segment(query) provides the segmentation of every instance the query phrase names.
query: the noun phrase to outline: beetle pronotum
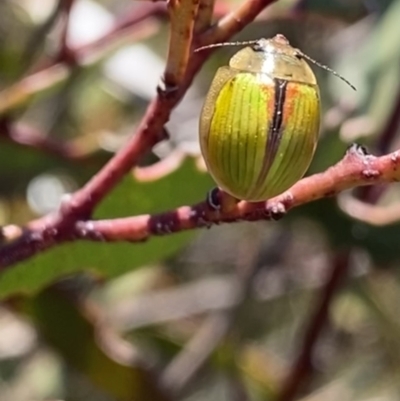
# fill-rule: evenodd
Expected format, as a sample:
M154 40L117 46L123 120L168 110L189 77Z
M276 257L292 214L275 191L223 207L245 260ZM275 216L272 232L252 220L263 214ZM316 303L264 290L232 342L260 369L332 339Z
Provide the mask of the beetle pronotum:
M305 60L306 59L338 76L355 89L349 82L332 70L322 65L291 46L283 35L279 34L272 38L238 43L224 43L206 46L195 50L199 51L206 48L233 45L250 45L237 52L230 60L229 65L219 68L213 80L202 110L200 120L200 147L208 170L220 188L237 199L254 202L263 201L281 193L287 189L303 176L311 163L316 147L320 125L320 99L318 85L314 74Z

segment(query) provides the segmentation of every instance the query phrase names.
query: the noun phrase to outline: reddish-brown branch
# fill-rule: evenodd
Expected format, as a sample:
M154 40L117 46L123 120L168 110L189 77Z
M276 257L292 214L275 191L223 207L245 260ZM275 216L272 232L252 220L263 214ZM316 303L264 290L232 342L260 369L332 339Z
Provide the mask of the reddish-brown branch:
M208 29L211 23L214 9L215 5L215 0L200 0L199 4L198 13L194 28L195 34L200 34L204 32L204 30ZM222 7L227 5L221 4Z
M287 379L286 379L281 392L276 401L292 401L301 387L310 375L313 369L312 358L319 338L328 320L329 306L335 294L343 280L346 274L349 260L349 252L337 255L333 263L331 275L324 288L321 289L319 301L314 313L310 320L310 323L306 331L304 339L301 347L301 351Z
M65 241L84 239L96 241L126 241L139 242L145 240L154 235L165 235L180 231L202 227L220 223L246 220L250 221L268 219L276 219L283 216L291 208L325 197L332 196L344 190L358 186L400 181L400 150L381 157L375 157L365 153L363 148L353 144L348 151L343 159L325 172L304 178L284 193L266 202L258 203L240 202L228 211L217 211L210 209L207 203L203 202L191 207L185 206L172 211L156 215L144 215L110 220L88 221L79 215L71 216L67 220L62 213L48 216L35 221L28 225L28 231L14 242L0 249L0 271L42 250L49 248Z
M186 157L186 154L179 150L175 150L169 155L163 159L149 166L141 167L136 167L133 172L135 179L142 182L158 180L170 174L179 168Z
M140 159L145 154L157 143L164 138L162 127L168 118L173 104L168 99L157 97L150 105L139 127L137 132L131 139L126 146L121 149L105 166L101 171L97 174L80 190L75 193L70 200L63 205L62 213L67 216L74 215L87 216L91 213L93 209L103 198Z
M223 222L229 222L245 220L275 219L280 217L292 208L321 198L334 195L344 190L357 186L396 181L400 179L400 153L396 152L382 157L376 157L364 154L364 150L354 144L339 163L322 173L305 178L297 183L290 189L282 194L265 202L257 203L241 202L227 211L214 211L204 202L191 207L187 206L179 208L173 211L153 216L148 215L108 220L81 222L77 224L75 235L81 238L108 241L142 241L153 235L161 235Z
M171 24L168 54L168 59L164 74L163 80L167 90L176 90L182 81L186 72L191 48L196 18L199 4L199 0L188 0L180 1L170 0L168 3L168 9L170 16L170 24Z
M9 124L3 119L0 123L0 138L33 149L70 160L79 161L86 159L92 152L79 146L74 141L63 142L47 137L33 127L22 123Z
M352 218L374 226L384 226L397 223L400 221L400 205L397 203L386 206L379 206L360 200L350 195L342 194L338 198L338 204L340 208Z
M75 54L70 48L68 44L68 33L70 18L71 11L74 4L75 0L62 0L61 3L63 23L61 34L60 45L57 56L55 60L57 62L59 61L64 62L70 65L75 65L76 63Z

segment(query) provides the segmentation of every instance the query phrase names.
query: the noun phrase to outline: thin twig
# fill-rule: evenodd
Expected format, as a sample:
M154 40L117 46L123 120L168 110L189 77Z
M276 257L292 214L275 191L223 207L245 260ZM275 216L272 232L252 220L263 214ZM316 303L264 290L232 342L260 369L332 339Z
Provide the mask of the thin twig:
M187 156L185 153L178 149L173 151L167 156L163 159L149 166L136 167L133 171L133 174L136 180L142 182L155 181L160 179L170 174L176 170L180 167Z
M194 30L195 34L200 34L210 27L214 10L215 0L200 0L197 17L195 24Z
M81 62L85 63L86 59L90 59L94 53L100 51L103 53L106 48L112 45L124 35L128 33L133 34L138 26L142 27L141 23L145 21L147 25L149 17L165 17L166 13L166 6L162 3L144 3L140 8L134 7L132 11L121 17L117 20L114 26L108 33L92 42L75 49L74 51Z
M166 90L176 90L180 84L186 72L189 58L197 12L199 4L199 0L170 0L168 3L168 9L170 16L171 25L169 46L166 69L164 75L164 82L166 86Z
M89 155L93 154L93 150L84 148L73 141L61 142L45 136L42 133L31 126L23 123L7 124L4 120L0 122L0 138L8 140L14 143L44 152L52 155L61 157L68 160L81 161L87 159Z
M258 254L260 242L260 237L256 235L248 235L248 241L242 243L236 268L236 277L237 283L235 296L238 302L234 307L223 312L216 312L210 315L202 326L191 339L181 352L178 354L166 368L162 377L162 383L166 386L168 390L173 391L175 395L181 393L194 379L201 369L206 363L216 348L227 335L234 325L237 318L244 303L251 293L253 286L254 279L258 270L259 266L256 262Z
M384 154L390 151L391 146L395 137L400 131L400 85L398 86L396 98L394 104L393 109L388 119L386 124L377 140L376 147L379 154ZM376 203L385 191L386 187L367 187L359 190L358 195L359 199L372 204Z
M322 288L320 295L320 299L314 313L306 330L306 333L301 347L301 351L288 377L282 385L282 391L275 401L292 401L299 390L311 373L313 369L312 358L318 340L328 320L328 312L329 306L347 271L349 260L349 252L336 255L332 268L331 275L324 288Z
M231 326L231 314L224 312L216 312L210 315L181 352L177 355L167 367L161 379L162 385L170 392L176 394L180 394L185 387L190 383L196 374L204 365L212 353L224 337Z
M45 69L32 74L20 80L15 84L10 87L5 89L0 92L0 114L3 114L10 109L17 106L30 99L34 95L50 87L67 78L68 74L69 74L68 67L62 63L53 64Z
M20 58L21 62L21 74L24 74L28 68L31 68L32 61L35 59L39 51L44 44L47 35L53 27L58 20L60 15L62 14L64 0L58 0L57 4L54 8L52 12L48 17L46 21L37 28L29 38Z
M68 43L68 33L70 22L70 16L72 8L76 0L61 0L62 14L62 23L63 23L62 27L60 43L60 47L58 51L58 54L55 60L57 62L63 62L71 66L75 66L76 64L75 53L71 49Z
M131 39L139 40L143 37L142 32L147 35L150 31L144 26L139 24L151 16L156 15L166 9L164 4L159 3L157 4L144 4L139 10L137 8L122 19L117 21L114 27L102 37L90 43L74 49L70 49L71 57L79 64L87 64L88 60L93 61L95 55L101 50L102 52L118 40L129 31ZM20 80L16 83L0 92L0 114L1 114L27 101L34 95L58 83L67 78L70 72L69 64L61 60L55 59L44 68L31 74ZM137 33L137 38L133 37L133 33Z
M348 194L342 194L338 198L338 204L341 209L352 218L374 226L384 226L400 222L400 205L396 203L392 205L382 206L375 205L358 199Z

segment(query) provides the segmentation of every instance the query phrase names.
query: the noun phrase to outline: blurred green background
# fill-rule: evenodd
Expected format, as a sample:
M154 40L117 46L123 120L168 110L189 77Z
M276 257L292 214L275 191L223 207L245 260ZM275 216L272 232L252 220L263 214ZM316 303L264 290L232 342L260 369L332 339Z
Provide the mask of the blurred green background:
M376 401L400 401L400 286L399 265L400 212L396 209L400 187L396 183L386 187L359 189L297 208L278 222L239 223L157 238L140 244L68 243L16 265L0 276L0 387L0 401L50 400L87 401L229 400ZM62 196L82 186L125 142L139 122L163 72L168 41L168 18L160 10L106 47L90 48L90 44L109 32L116 23L150 6L162 10L161 4L123 0L76 0L70 16L67 44L81 51L80 67L60 67L41 78L34 74L49 65L57 57L63 22L57 0L1 0L0 9L0 225L22 224L56 209ZM400 0L311 0L305 1L281 0L234 38L241 41L283 33L296 48L339 72L357 87L356 93L331 74L314 66L322 94L323 122L317 153L309 173L322 171L339 160L352 142L362 143L377 156L399 148L400 92ZM203 68L167 125L171 138L157 145L142 161L141 169L130 175L95 209L97 219L159 212L203 200L213 181L199 166L198 115L214 72L238 49L224 48L215 53ZM329 290L325 285L334 270L339 277L321 313L323 326L301 371L296 396L284 395L293 384L288 378L299 355L306 352L312 319ZM163 159L175 161L177 168L151 180L151 166ZM380 214L362 213L357 200L378 205ZM241 1L217 2L217 11L234 9ZM397 217L385 222L378 217L388 211ZM33 82L23 78L34 75Z

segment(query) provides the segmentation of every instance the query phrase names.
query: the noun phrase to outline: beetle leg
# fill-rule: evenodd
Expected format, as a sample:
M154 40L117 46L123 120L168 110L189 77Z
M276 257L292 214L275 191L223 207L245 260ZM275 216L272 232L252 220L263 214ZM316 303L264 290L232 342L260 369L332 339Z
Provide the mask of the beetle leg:
M209 208L212 210L217 212L228 213L234 209L240 200L227 193L216 187L208 192L206 201Z
M216 211L220 211L221 207L220 199L219 194L220 191L219 188L215 187L216 188L211 189L207 194L206 202L208 207L212 210Z

